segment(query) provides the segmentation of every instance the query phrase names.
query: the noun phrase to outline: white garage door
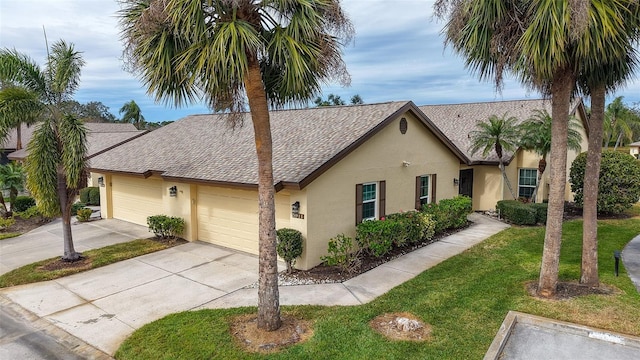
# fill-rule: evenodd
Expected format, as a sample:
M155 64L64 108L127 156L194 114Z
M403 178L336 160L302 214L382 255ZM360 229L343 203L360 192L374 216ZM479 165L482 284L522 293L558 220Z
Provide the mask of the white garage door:
M163 180L120 177L113 176L112 182L113 217L119 219L146 226L147 224L146 220L148 216L162 214L163 208L162 196L163 188Z
M204 241L254 254L258 254L258 210L257 191L241 190L202 186L198 186L197 203L198 239ZM276 228L289 227L289 215L290 211L289 196L277 194L276 199Z

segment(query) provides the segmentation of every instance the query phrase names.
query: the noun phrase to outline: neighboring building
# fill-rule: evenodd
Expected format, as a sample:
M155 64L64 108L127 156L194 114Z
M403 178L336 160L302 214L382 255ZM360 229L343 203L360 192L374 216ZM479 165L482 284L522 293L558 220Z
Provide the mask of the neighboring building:
M640 141L629 144L629 148L630 154L636 158L636 159L640 159Z
M498 200L513 198L499 170L497 156L493 150L486 158L479 152L472 156L468 151L471 145L470 132L476 130L477 123L486 121L493 115L515 117L522 123L534 114L534 110L545 110L551 115L551 100L522 100L422 106L419 107L426 115L453 143L469 160L461 166L459 175L460 193L472 197L474 210L493 210ZM537 179L540 156L532 152L519 149L513 153L506 152L503 156L507 176L516 195L525 198L530 197ZM582 136L582 151L586 151L588 146L588 127L583 103L579 101L572 106L571 115L575 116L582 126L579 130ZM538 202L549 197L549 166L542 177L537 196ZM567 181L570 166L579 153L569 149L567 163ZM568 183L566 189L566 201L574 200Z
M0 159L0 166L8 163L12 160L8 158L8 155L18 150L17 147L18 138L16 128L12 128L8 133L4 141L0 144L1 148ZM27 145L30 140L36 125L28 126L22 123L20 129L22 148L26 148Z
M276 198L276 228L297 228L306 239L303 256L295 263L299 268L308 269L320 263L320 257L326 254L328 240L338 234L355 235L355 224L367 219L379 218L387 214L419 208L423 204L458 195L458 188L453 181L458 177L460 165L468 160L412 102L391 102L381 104L329 107L271 112L271 120ZM258 253L257 162L253 130L249 116L245 114L244 126L231 129L227 124L225 115L196 115L187 117L90 159L92 171L104 175L104 185L101 189L101 211L103 217L121 219L146 226L146 216L161 214L183 217L187 223L185 238L204 241L252 253Z

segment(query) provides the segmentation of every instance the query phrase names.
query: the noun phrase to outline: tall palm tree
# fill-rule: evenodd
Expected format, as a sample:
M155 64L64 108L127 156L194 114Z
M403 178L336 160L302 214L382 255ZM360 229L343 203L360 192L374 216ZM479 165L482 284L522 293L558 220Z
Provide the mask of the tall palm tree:
M281 326L277 277L277 261L275 227L274 181L272 163L272 143L269 113L270 106L279 107L293 103L303 105L318 95L322 82L335 79L348 83L348 75L341 57L341 38L349 41L354 30L341 8L338 0L124 0L120 18L125 46L125 55L132 69L138 72L147 88L156 98L179 106L203 98L213 110L226 111L230 114L229 120L234 124L241 120L247 102L254 130L258 162L259 244L258 329L275 330Z
M121 121L125 123L130 123L134 124L137 129L140 130L144 129L145 119L141 112L140 108L134 100L130 100L132 101L126 103L120 108L119 113L123 114Z
M0 78L3 84L14 84L25 88L37 95L43 109L40 115L42 123L34 133L31 141L27 147L29 153L25 162L25 168L27 175L27 186L35 198L39 208L44 215L52 217L62 215L64 246L63 260L74 261L80 259L81 255L75 251L70 224L71 216L71 206L75 198L75 194L85 177L86 131L81 121L70 115L64 113L64 102L70 100L79 84L81 69L84 64L81 54L75 50L73 44L68 44L60 39L47 49L48 54L46 66L42 69L29 57L14 50L1 50L0 55Z
M605 62L620 56L620 47L608 45L627 37L618 9L629 7L635 0L556 1L552 0L528 1L500 0L489 2L477 1L437 0L435 6L437 15L449 19L445 29L446 40L456 51L464 56L468 67L479 73L481 79L493 78L498 89L502 85L505 71L517 74L521 82L552 98L552 141L550 155L550 193L544 247L537 293L543 297L554 297L557 288L566 177L568 118L571 98L574 93L577 77L581 72L579 59L591 59ZM592 25L596 22L600 23L596 31Z
M633 141L633 129L637 126L638 118L627 105L622 102L623 96L618 96L611 103L607 105L605 112L605 129L607 133L605 147L606 149L610 143L615 140L614 151L624 141Z
M607 93L612 93L632 76L638 64L638 54L632 43L640 39L640 3L632 4L626 9L619 11L618 15L623 18L622 25L626 28L627 38L614 42L608 46L619 46L618 56L606 61L598 59L582 59L582 66L583 70L579 79L579 84L582 92L591 96L591 115L589 123L589 133L587 159L584 177L583 218L583 239L580 283L593 287L599 286L598 265L598 252L597 199L599 191L599 185L601 158L605 117L605 98ZM591 26L601 26L602 22L594 22Z
M516 195L506 174L505 168L503 160L504 151L511 152L516 151L520 133L517 125L518 119L514 117L507 117L506 112L501 118L493 114L487 121L477 123L476 127L479 128L469 133L472 143L469 150L472 155L476 153L482 149L482 155L486 157L494 149L499 161L499 167L502 176L513 198L516 199Z
M535 110L533 116L520 125L522 132L519 144L523 149L532 151L541 156L538 166L537 182L531 198L533 202L536 202L536 197L541 180L547 164L546 159L551 150L551 130L553 121L551 115L545 110ZM582 137L579 131L580 125L575 118L571 117L568 127L567 145L569 149L579 152L581 148Z

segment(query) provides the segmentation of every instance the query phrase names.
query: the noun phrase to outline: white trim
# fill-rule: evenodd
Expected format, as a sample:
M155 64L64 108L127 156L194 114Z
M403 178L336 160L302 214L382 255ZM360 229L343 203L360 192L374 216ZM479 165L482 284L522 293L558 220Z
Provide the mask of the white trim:
M432 202L431 195L431 191L432 183L431 174L426 174L424 175L420 175L420 182L421 180L420 187L420 193L422 193L422 178L426 178L428 179L427 190L427 195L425 196L420 195L419 197L421 205L425 205L421 201L426 198L427 200L426 204L428 204Z
M362 221L373 220L378 219L379 211L379 186L378 182L368 182L362 184ZM365 200L364 193L366 185L375 185L375 198L371 200ZM374 217L365 217L364 210L365 205L365 204L374 203Z
M521 170L533 170L535 173L535 181L537 184L538 173L538 169L536 168L518 168L518 194L517 192L518 197L521 197L520 192L521 188L529 188L534 189L531 191L535 191L536 184L532 185L521 185Z

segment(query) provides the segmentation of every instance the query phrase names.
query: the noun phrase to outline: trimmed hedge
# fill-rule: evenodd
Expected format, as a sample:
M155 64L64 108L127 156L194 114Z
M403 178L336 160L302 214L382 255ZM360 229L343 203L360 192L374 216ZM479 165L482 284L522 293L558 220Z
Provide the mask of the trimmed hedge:
M293 267L296 258L303 254L303 237L300 231L288 228L283 228L276 231L277 237L277 247L276 249L279 256L285 260L287 267L287 273L291 273L293 271Z
M98 187L87 187L82 189L79 191L80 202L90 205L100 205L100 192Z
M183 234L185 227L185 220L181 218L177 217L171 217L164 215L156 215L147 217L147 223L149 227L149 230L153 232L157 237L165 239L168 238L175 238Z
M532 203L528 205L532 207L535 209L536 213L536 222L540 224L546 224L547 217L548 203Z
M11 211L14 212L23 212L30 208L31 207L36 205L36 201L32 197L26 196L18 196L15 200L11 205Z
M502 200L497 203L496 207L502 217L511 223L518 225L537 225L537 210L530 204L526 204L516 200Z
M422 209L423 213L431 214L436 223L435 228L435 233L440 233L448 229L453 229L462 227L467 224L467 215L472 212L472 199L462 194L451 199L444 199L437 203L425 204Z

